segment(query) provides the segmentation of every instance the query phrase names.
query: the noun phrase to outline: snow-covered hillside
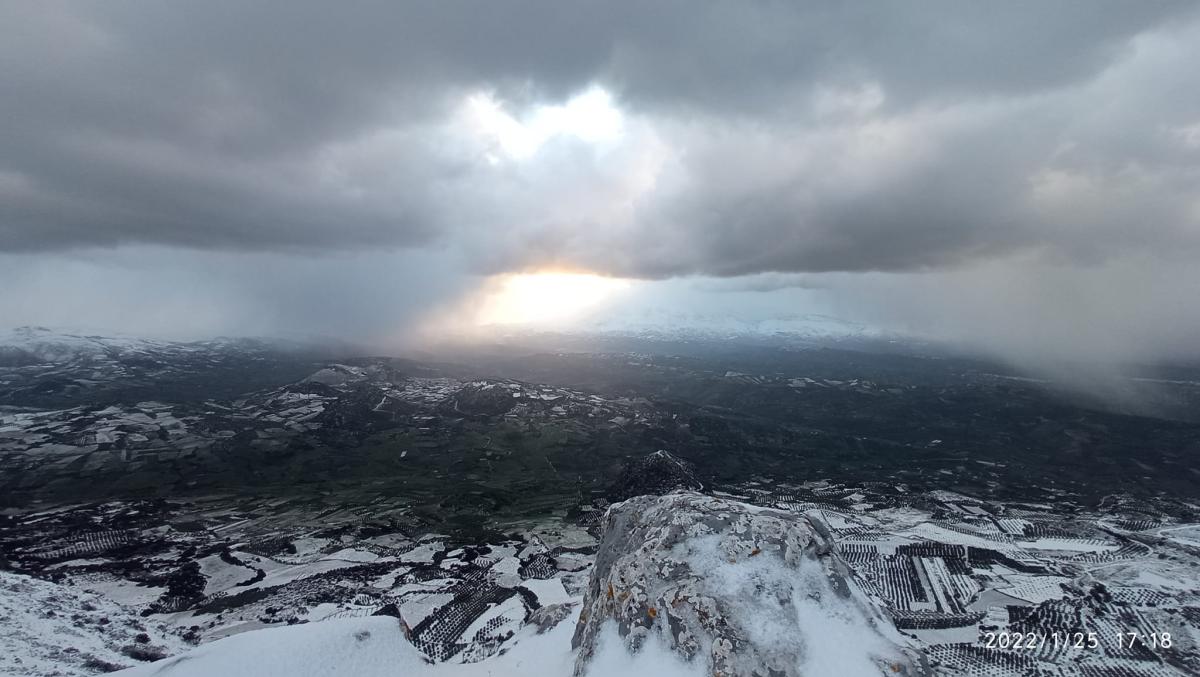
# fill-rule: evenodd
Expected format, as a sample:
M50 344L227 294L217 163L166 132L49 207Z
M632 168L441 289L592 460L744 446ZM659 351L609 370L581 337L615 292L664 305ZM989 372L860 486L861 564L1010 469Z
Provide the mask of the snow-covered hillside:
M148 339L107 335L103 336L55 331L44 327L20 327L6 332L0 331L0 358L10 363L22 362L27 364L44 363L62 363L111 355L132 354L150 354L167 351L178 344Z
M171 397L188 399L209 397L221 393L238 393L297 379L307 370L309 360L330 358L332 351L310 344L270 339L217 338L203 341L183 342L81 332L58 331L41 327L24 327L0 332L0 406L42 409L52 409L126 401L158 400Z
M19 366L23 364L65 364L75 362L114 359L132 361L140 359L161 361L229 351L260 351L270 348L296 348L302 344L275 340L219 337L211 340L189 342L171 341L121 335L113 332L95 333L26 326L4 331L0 329L0 366Z

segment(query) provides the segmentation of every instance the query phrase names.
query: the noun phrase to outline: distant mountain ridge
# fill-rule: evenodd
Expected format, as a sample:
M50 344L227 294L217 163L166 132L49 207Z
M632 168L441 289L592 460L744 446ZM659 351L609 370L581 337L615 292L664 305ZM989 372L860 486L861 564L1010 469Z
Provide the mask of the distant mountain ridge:
M866 324L822 314L800 314L758 319L739 318L731 315L660 311L647 311L618 318L606 318L579 326L580 331L617 334L678 336L692 336L710 338L726 338L764 336L783 336L818 339L861 338L880 338L886 333Z
M218 337L211 339L192 341L177 341L130 336L112 332L98 333L55 329L39 326L25 326L0 332L0 366L13 367L43 364L67 364L75 362L114 359L127 360L171 358L221 352L236 352L303 351L321 348L317 344L285 339L246 337Z
M43 327L23 327L0 333L0 406L56 408L173 396L188 399L247 391L294 381L311 372L314 363L339 356L333 348L285 340L250 338L221 338L190 342L57 331Z

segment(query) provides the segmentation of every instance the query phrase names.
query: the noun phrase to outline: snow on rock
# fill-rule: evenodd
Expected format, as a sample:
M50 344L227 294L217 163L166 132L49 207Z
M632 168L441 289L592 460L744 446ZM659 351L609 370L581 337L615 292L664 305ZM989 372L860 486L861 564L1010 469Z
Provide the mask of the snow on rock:
M575 674L586 675L599 650L604 629L613 625L632 654L659 643L706 674L734 675L912 675L926 672L901 645L905 642L853 580L848 568L831 551L829 537L803 516L692 493L680 493L657 497L644 495L612 506L606 514L595 567L572 643L579 650Z
M176 652L187 646L186 642L163 624L146 620L103 596L77 588L14 573L0 572L0 674L32 676L90 675L129 666Z

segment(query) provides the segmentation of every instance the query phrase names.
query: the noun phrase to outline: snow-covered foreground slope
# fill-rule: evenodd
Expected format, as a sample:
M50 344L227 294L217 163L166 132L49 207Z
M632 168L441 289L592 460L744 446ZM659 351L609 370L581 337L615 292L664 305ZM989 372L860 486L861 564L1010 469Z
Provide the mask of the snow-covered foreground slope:
M542 635L529 626L516 636L505 653L477 663L431 663L405 640L397 620L388 616L337 620L244 633L208 644L182 655L115 673L132 677L329 677L340 676L371 677L482 677L516 675L543 677L571 676L575 657L570 640L577 614ZM660 645L651 645L635 656L628 654L616 638L615 628L610 630L587 675L597 677L625 677L642 674L664 677L699 677L705 673L699 666L687 666Z
M225 675L231 677L238 675L269 677L356 675L361 677L432 674L432 668L404 638L398 620L392 617L381 616L337 620L243 633L205 645L183 655L124 671L119 674L174 677Z
M23 575L0 571L0 675L43 675L86 674L108 671L144 660L176 653L188 646L174 629L141 617L115 602L95 593Z

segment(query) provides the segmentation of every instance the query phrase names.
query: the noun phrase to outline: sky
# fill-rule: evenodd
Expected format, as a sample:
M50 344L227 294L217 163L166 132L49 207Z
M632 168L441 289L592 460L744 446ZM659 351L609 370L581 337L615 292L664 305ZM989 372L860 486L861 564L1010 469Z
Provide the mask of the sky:
M0 0L0 325L82 326L173 338L237 335L303 334L398 345L492 325L616 326L646 318L732 317L756 321L821 313L885 331L958 341L1013 360L1081 359L1117 362L1200 357L1200 4L1168 1L834 3L830 2L361 2L28 2Z

